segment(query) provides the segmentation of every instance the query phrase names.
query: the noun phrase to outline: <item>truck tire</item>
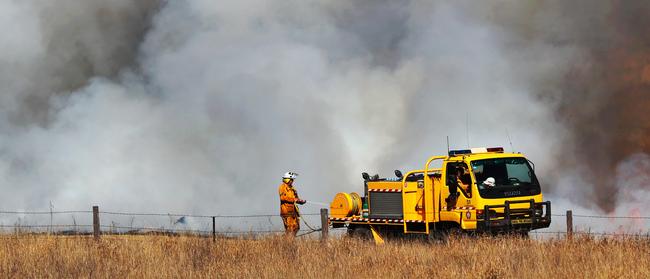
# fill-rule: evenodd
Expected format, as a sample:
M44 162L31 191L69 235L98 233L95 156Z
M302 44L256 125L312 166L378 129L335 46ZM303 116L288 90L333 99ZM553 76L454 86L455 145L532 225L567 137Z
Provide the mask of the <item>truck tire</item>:
M449 241L449 236L448 231L444 229L439 229L441 230L430 230L429 234L427 236L427 241L432 244L445 244Z
M457 239L461 238L465 236L465 234L461 228L454 226L447 229L447 235L452 238Z
M371 240L372 238L372 233L368 227L362 226L356 226L348 229L348 235L353 238L365 240Z
M529 233L529 231L520 231L518 234L518 236L522 238L523 239L528 239L530 238Z

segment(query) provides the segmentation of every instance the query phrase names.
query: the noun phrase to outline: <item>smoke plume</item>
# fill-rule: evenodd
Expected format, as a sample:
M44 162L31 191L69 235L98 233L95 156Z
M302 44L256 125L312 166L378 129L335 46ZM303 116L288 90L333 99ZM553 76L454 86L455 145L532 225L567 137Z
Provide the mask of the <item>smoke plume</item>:
M277 189L282 173L291 170L301 174L296 184L302 198L325 203L338 191L361 191L361 171L377 172L387 175L394 169L420 168L428 156L445 153L447 135L452 147L503 146L525 153L535 163L546 192L564 196L587 209L615 210L623 197L620 190L649 191L646 179L622 186L631 173L647 177L647 173L626 170L631 165L646 164L650 124L645 117L650 79L646 4L611 1L491 2L372 1L336 2L328 1L67 1L3 1L0 5L0 27L5 38L0 45L0 81L3 87L0 103L0 200L3 209L43 209L52 201L58 207L87 209L91 204L127 211L170 211L215 214L276 213Z
M650 102L650 34L646 27L649 22L650 4L638 2L614 1L560 1L531 5L527 11L519 10L512 12L522 14L531 19L518 30L515 37L526 45L538 45L540 41L545 45L540 49L571 49L570 63L560 71L561 75L540 73L533 84L536 96L547 101L555 111L555 120L560 121L566 131L565 142L558 146L562 152L555 159L559 176L576 175L582 184L562 185L562 187L583 188L575 193L575 200L588 207L598 208L606 212L613 212L621 202L620 189L629 187L625 181L629 177L621 176L620 166L628 166L627 161L636 161L650 150L650 122L646 117ZM650 191L650 183L637 184L640 190ZM635 174L647 178L649 173L639 172ZM542 59L554 61L556 57L550 56ZM510 25L512 22L503 21L501 25ZM624 204L630 199L622 199Z
M647 3L614 1L604 11L605 19L594 27L604 33L601 37L579 43L587 50L585 59L573 67L565 85L573 94L563 94L559 112L573 134L573 145L565 147L565 153L575 149L577 163L586 162L588 167L581 172L594 187L593 198L601 209L612 212L616 207L621 188L625 188L624 179L615 175L615 171L621 164L639 154L647 154L650 150L650 122L647 117L650 106L650 31L643 27L650 23L649 15L650 7ZM650 191L650 184L642 182L640 190ZM647 178L647 172L635 174ZM585 101L591 105L585 106Z

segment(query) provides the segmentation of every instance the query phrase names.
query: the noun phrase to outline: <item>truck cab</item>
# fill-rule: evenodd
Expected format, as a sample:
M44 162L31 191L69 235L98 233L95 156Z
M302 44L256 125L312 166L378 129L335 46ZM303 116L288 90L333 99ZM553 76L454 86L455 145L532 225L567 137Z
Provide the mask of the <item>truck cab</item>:
M504 153L503 148L476 148L461 150L451 150L447 156L432 156L426 163L423 169L409 171L404 175L398 170L395 178L381 178L364 174L364 195L339 193L330 206L331 215L330 222L333 227L348 227L349 232L373 230L377 233L396 235L417 234L444 235L453 230L470 233L510 233L514 232L524 234L531 230L548 227L551 221L550 202L544 201L540 185L535 173L534 164L518 153ZM431 167L434 162L438 164L438 168ZM346 198L346 194L357 198Z

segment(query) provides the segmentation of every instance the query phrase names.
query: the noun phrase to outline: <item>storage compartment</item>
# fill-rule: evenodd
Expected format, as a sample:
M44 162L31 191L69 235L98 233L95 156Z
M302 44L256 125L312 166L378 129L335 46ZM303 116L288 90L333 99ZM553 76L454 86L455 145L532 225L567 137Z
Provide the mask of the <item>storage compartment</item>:
M369 192L369 218L390 219L403 219L403 211L402 192Z

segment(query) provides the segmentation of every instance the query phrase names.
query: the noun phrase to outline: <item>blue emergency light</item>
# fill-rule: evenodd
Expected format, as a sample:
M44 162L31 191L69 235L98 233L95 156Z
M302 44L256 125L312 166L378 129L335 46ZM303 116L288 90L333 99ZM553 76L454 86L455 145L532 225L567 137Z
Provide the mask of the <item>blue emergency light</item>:
M450 150L449 152L449 156L454 156L466 154L470 154L472 153L470 149L466 149L464 150Z
M489 148L475 148L459 150L450 150L449 152L449 156L455 156L468 154L489 153L493 152L498 153L503 153L504 151L503 147L493 147Z

